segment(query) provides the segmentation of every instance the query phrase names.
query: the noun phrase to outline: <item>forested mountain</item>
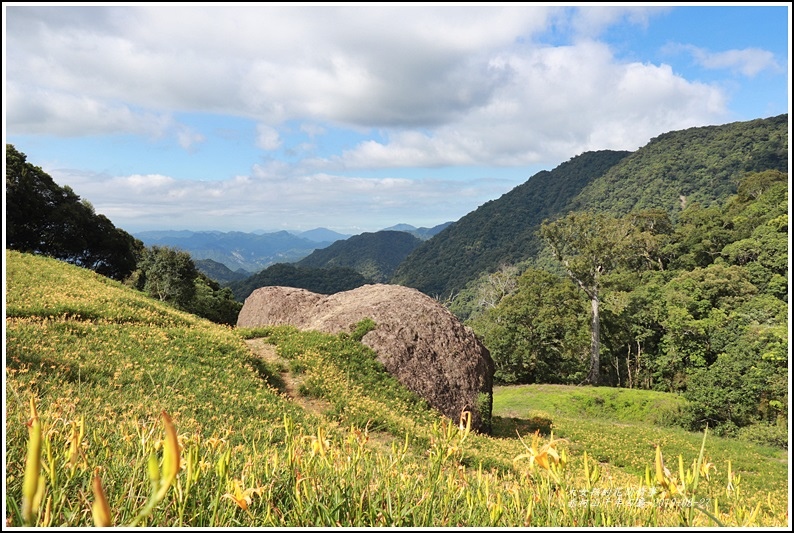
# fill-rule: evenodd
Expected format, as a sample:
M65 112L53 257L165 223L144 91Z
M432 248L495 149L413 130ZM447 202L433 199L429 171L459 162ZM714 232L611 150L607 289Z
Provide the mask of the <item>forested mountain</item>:
M409 224L399 224L383 229L384 232L389 230L407 232L422 240L426 240L441 232L444 229L454 222L449 221L430 228L424 227L415 227Z
M674 218L685 206L696 202L704 206L722 202L729 196L736 193L739 180L745 173L769 170L788 171L788 114L774 117L716 126L700 127L666 133L657 137L622 161L602 177L587 185L571 204L571 210L607 211L620 214L639 209L661 208Z
M693 128L662 134L635 152L589 152L575 157L551 171L542 171L500 198L483 205L417 248L398 268L392 281L413 287L431 295L446 296L459 290L483 273L496 271L502 265L534 258L542 248L537 231L542 220L559 218L572 211L590 210L623 214L635 209L662 208L674 219L684 206L696 202L706 206L723 201L736 192L739 179L749 171L787 170L788 152L787 114L775 117L715 126Z
M418 237L404 231L389 231L385 230L372 233L364 233L336 242L325 248L316 250L306 257L295 263L297 266L314 268L345 267L351 268L372 281L381 283L389 281L398 265L422 242Z
M631 153L626 151L599 151L584 153L550 171L541 171L526 182L495 200L487 202L421 245L398 267L392 281L416 288L431 296L444 295L461 288L483 271L495 270L501 263L514 263L536 254L540 248L540 242L536 234L543 220L565 211L573 199L589 184Z
M543 225L541 232L565 267L566 276L534 267L484 278L475 299L479 308L467 322L482 337L496 364L495 380L510 383L580 383L587 381L614 386L681 392L691 403L677 422L694 431L707 426L720 434L733 435L745 427L757 439L774 441L784 446L788 403L788 235L789 174L777 170L747 173L738 184L737 193L707 207L694 203L687 206L675 220L658 208L620 215L591 211L579 211Z
M304 267L291 264L277 263L241 281L231 283L229 287L233 293L236 300L242 302L256 289L266 286L283 286L307 289L312 292L323 294L331 294L356 288L371 282L353 269L342 267L316 268Z
M232 271L242 269L251 272L257 272L266 267L276 263L297 261L310 254L313 250L327 246L330 242L318 242L283 231L261 234L238 232L207 231L203 232L181 231L147 231L134 234L148 246L169 246L188 252L194 260L211 259L225 265Z
M197 269L211 279L222 284L228 284L236 281L240 281L250 276L250 273L241 269L233 271L223 264L210 259L194 260Z

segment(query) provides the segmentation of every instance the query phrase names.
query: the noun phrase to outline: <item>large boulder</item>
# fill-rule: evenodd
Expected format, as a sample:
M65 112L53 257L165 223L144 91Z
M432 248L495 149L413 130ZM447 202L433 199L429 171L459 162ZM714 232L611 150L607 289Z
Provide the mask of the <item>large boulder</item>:
M440 303L417 290L395 285L376 284L363 286L356 289L327 296L296 288L271 286L257 289L247 298L239 315L237 325L241 327L252 327L274 325L291 325L304 330L315 330L335 334L349 331L364 318L371 318L377 325L362 338L362 342L376 352L378 359L404 386L420 395L443 414L457 421L465 409L472 413L472 427L480 431L490 431L494 364L489 352L476 337L471 329L465 326Z

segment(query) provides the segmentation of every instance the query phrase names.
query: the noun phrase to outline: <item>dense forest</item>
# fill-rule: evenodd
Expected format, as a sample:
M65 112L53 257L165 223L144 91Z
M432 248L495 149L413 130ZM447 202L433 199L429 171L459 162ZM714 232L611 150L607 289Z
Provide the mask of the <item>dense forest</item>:
M368 232L338 241L325 248L316 250L306 257L294 263L298 266L316 268L339 267L348 267L358 272L373 282L384 283L390 280L399 264L422 242L419 238L410 233L403 231L385 231Z
M544 220L558 217L572 211L595 211L624 214L637 209L660 208L675 221L687 204L698 203L704 207L723 202L736 191L739 180L746 172L769 170L788 171L788 114L770 118L669 132L655 138L635 152L590 152L576 156L551 171L542 171L500 198L484 204L417 248L398 269L392 281L419 289L427 294L446 299L458 292L484 272L496 273L502 265L542 256L544 245L537 231Z
M550 171L542 171L496 200L487 202L418 247L397 269L391 282L410 286L432 296L445 296L464 287L466 283L482 272L495 270L500 264L515 262L534 255L539 251L541 244L535 233L545 219L563 211L587 183L599 177L629 154L629 152L602 151L584 153Z
M346 267L313 268L284 263L277 263L243 280L229 284L228 288L232 291L236 299L242 303L254 290L266 286L285 286L305 289L320 294L331 294L356 288L372 282L353 269Z
M678 422L688 429L714 428L721 434L732 434L746 426L784 441L788 408L788 174L775 170L747 173L737 186L737 193L707 207L692 202L674 221L660 209L633 211L623 216L592 212L574 212L544 224L538 234L550 248L565 247L547 253L558 260L545 269L540 262L526 261L480 277L449 304L483 339L496 363L496 381L504 383L585 383L681 392L693 407ZM594 299L598 301L600 323L593 325Z

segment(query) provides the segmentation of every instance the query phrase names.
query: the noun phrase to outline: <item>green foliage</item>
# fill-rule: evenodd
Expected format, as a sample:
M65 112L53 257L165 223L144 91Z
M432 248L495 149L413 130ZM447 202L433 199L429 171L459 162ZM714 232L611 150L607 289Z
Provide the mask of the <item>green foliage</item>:
M548 245L553 255L562 265L567 274L582 290L590 300L591 335L590 364L586 382L598 385L601 381L600 355L601 351L601 333L600 304L603 293L603 277L622 269L638 271L647 268L663 267L663 263L658 255L659 243L656 237L657 231L666 233L668 224L665 216L656 212L637 212L618 218L605 213L581 212L571 212L566 217L542 224L539 233Z
M136 271L126 282L130 285L161 301L167 302L182 310L187 311L220 324L235 325L242 305L235 300L231 289L222 287L197 269L192 259L188 253L174 248L154 246L144 250Z
M155 246L145 249L139 262L137 276L134 282L135 288L144 291L150 296L159 300L169 302L183 308L192 300L196 292L195 280L199 274L189 254L175 248Z
M240 281L250 276L250 273L241 270L233 271L224 264L210 259L203 259L199 260L194 260L197 269L211 279L221 284L228 284L236 281Z
M305 289L320 294L332 294L353 289L371 282L354 270L346 267L315 268L302 267L291 264L280 263L271 266L260 272L238 282L234 282L229 285L237 300L242 302L256 289L267 286L285 286Z
M482 205L416 249L396 271L393 282L415 287L427 294L445 299L459 291L483 273L494 272L503 263L515 264L540 257L542 246L536 232L544 220L554 220L572 211L592 211L609 213L618 216L637 211L657 210L666 213L674 222L688 207L698 204L705 210L737 193L737 184L744 175L769 171L787 172L788 164L788 114L771 118L669 132L652 140L634 153L605 151L584 153L550 171L542 171L500 198ZM713 211L705 211L694 223L707 225L713 221L712 234L698 241L685 243L686 253L680 260L688 263L684 268L705 267L727 242L718 221L709 218ZM761 176L756 184L746 186L748 196L777 180Z
M738 438L741 440L767 446L771 446L783 449L789 449L789 431L785 420L781 419L778 423L756 423L738 429Z
M550 171L542 171L497 200L487 202L429 240L421 244L397 269L391 282L414 287L429 295L445 298L465 287L467 283L485 272L495 272L503 263L514 264L538 253L543 246L536 233L542 222L568 210L570 201L591 181L596 180L630 153L628 152L600 151L581 154Z
M372 233L363 233L344 240L337 241L325 248L315 250L308 256L295 263L299 267L317 268L344 267L352 269L356 271L366 278L377 283L385 283L389 281L398 265L422 242L418 237L403 231L389 231L385 230Z
M221 286L201 272L195 279L195 292L193 297L184 308L190 312L219 324L236 325L238 315L243 305L236 300L230 288Z
M661 211L632 212L620 219L603 213L576 213L542 226L563 266L598 305L599 359L603 384L683 392L693 401L685 414L664 416L688 429L701 430L707 425L719 433L737 435L738 428L758 423L770 424L787 415L788 393L787 282L788 271L787 176L777 171L747 174L739 183L740 193L705 209L695 203L686 208L674 223ZM555 276L529 267L510 294L486 311L477 311L476 299L488 277L468 287L451 306L471 313L468 323L480 335L495 360L497 381L508 383L580 383L582 371L565 363L576 361L568 348L582 341L583 321L589 314L570 287L568 297L551 281Z
M378 325L370 318L365 318L360 321L356 324L354 329L350 336L351 339L355 341L360 342L366 334L375 329Z
M600 179L588 184L570 207L575 210L594 209L624 214L634 210L659 208L670 214L673 220L688 206L697 203L705 207L724 202L729 196L736 194L739 178L748 173L774 170L785 172L788 167L788 114L768 118L715 126L699 127L665 133L657 137L625 159Z
M6 246L14 250L45 255L96 271L101 274L117 280L125 279L134 270L138 254L143 247L142 243L124 231L115 227L105 216L96 214L89 201L82 199L68 186L61 187L42 169L29 163L25 154L17 151L13 145L6 144L6 181L5 214Z
M516 292L502 299L498 305L468 323L483 340L490 352L495 364L494 380L504 383L534 383L551 382L576 383L582 381L587 371L587 352L589 345L587 313L582 298L571 281L540 270L528 269L518 279Z

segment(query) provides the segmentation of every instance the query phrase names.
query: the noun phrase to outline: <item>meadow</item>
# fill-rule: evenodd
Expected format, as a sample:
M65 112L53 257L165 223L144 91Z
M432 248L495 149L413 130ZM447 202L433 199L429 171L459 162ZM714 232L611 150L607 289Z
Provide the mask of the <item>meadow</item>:
M94 273L50 259L7 251L5 412L6 446L6 525L66 526L115 525L218 527L253 526L490 526L788 526L788 463L785 451L676 429L666 424L683 405L676 397L644 391L558 386L497 387L494 392L494 435L486 436L470 431L465 414L458 420L445 419L383 371L374 354L359 342L365 323L347 334L329 335L283 327L242 330L218 325L177 310ZM245 343L257 338L274 350L275 358L265 360Z

